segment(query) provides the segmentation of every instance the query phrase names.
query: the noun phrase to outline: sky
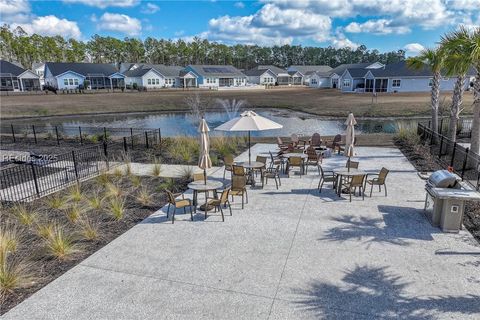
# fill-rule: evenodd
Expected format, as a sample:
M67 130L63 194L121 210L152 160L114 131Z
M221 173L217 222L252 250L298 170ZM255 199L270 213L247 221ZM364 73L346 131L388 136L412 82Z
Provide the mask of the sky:
M87 41L94 34L119 38L132 37L144 39L148 37L191 40L194 36L228 44L254 44L266 46L289 44L294 45L348 47L355 48L361 44L380 51L405 50L408 55L416 55L422 48L435 46L441 35L463 25L469 28L480 26L480 0L275 0L245 1L161 1L121 0L68 0L50 1L0 0L0 24L8 24L13 28L20 26L29 34L59 35Z

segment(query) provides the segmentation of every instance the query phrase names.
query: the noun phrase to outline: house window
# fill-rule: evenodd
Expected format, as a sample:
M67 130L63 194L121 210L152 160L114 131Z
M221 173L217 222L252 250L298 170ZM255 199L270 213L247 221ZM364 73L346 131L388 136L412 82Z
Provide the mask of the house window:
M67 85L68 87L68 79L64 79L64 85Z
M79 85L79 83L78 79L74 79L74 83L75 85Z
M313 78L311 80L311 84L316 85L317 83L317 79Z
M433 79L431 77L429 80L428 86L431 87L432 87L433 83Z
M159 79L156 79L156 84L159 85Z
M69 85L74 85L74 83L73 79L69 79Z
M351 83L350 79L344 79L343 82L343 86L346 87L350 87Z
M148 79L147 81L148 85L151 85L151 79Z
M399 88L401 84L401 80L399 79L393 79L392 82L392 87L398 88L398 86Z

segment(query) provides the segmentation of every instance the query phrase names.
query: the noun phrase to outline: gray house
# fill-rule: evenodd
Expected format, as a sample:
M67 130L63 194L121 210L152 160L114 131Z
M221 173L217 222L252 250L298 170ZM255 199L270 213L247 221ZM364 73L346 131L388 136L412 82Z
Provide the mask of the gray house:
M288 73L294 71L300 72L303 76L303 84L308 86L315 87L331 87L326 85L331 81L323 81L321 78L325 76L328 78L329 72L333 69L329 66L323 65L293 65L287 68ZM313 76L314 81L310 81Z
M266 83L276 85L302 85L304 76L301 72L294 70L286 71L288 70L272 65L260 65L256 67L244 72L248 76L251 83L264 84ZM271 81L273 77L273 84ZM267 81L262 81L260 80L269 80Z
M4 60L0 60L0 91L24 91L41 90L39 76L33 72L29 70L23 68L13 63Z
M395 63L386 65L381 68L365 69L353 68L345 70L342 76L343 81L341 91L346 92L427 92L431 90L432 72L426 67L420 70L414 70L408 67L405 61ZM445 91L450 91L454 88L456 77L443 77L440 83L440 90ZM469 79L475 75L473 68L467 74ZM468 88L470 81L466 81L465 87Z
M125 78L126 85L131 86L135 84L140 87L144 87L149 89L153 89L177 87L184 87L183 78L187 75L181 75L181 73L185 68L181 66L168 66L160 64L127 63L120 64L120 69ZM196 84L194 83L188 86L196 86ZM193 75L192 78L196 79Z

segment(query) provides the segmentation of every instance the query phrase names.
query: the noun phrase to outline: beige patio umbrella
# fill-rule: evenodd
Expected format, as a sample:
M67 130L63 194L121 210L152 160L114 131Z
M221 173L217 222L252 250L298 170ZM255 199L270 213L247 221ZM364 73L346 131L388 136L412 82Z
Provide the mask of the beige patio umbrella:
M354 154L355 131L354 127L357 123L354 117L353 113L350 113L347 118L347 119L345 123L347 125L346 132L346 139L345 154L348 158L348 172L350 169L350 159Z
M212 163L209 154L209 138L208 133L210 130L207 123L203 117L200 122L199 129L198 129L200 133L200 144L201 144L199 160L198 166L202 169L204 170L204 179L206 185L207 176L206 171L207 169L212 167Z

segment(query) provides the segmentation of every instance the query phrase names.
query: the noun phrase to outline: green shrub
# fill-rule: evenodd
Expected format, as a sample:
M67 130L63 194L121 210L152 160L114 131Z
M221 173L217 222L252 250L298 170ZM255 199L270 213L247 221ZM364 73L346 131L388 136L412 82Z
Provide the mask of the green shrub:
M48 255L60 260L64 260L68 258L75 253L80 251L80 248L75 243L73 237L65 232L65 228L58 224L54 224L51 236L45 239L45 246Z
M65 207L66 203L67 203L67 199L63 197L59 194L55 194L46 198L45 198L44 202L48 208L50 208L56 210L60 210Z
M401 124L399 123L396 128L396 132L394 136L394 139L403 143L406 143L412 145L420 144L420 137L417 133L417 129L415 127Z
M29 270L32 270L32 265L24 260L19 259L9 254L8 257L6 253L0 253L1 258L0 259L0 301L3 301L6 297L8 295L12 293L16 290L21 288L28 287L34 280Z
M99 226L98 222L94 222L91 218L86 217L82 217L79 222L80 234L82 238L88 241L94 241L100 239Z
M36 220L38 216L38 214L34 209L30 209L26 206L23 204L16 204L12 209L12 213L19 223L23 225L28 226L32 225Z

